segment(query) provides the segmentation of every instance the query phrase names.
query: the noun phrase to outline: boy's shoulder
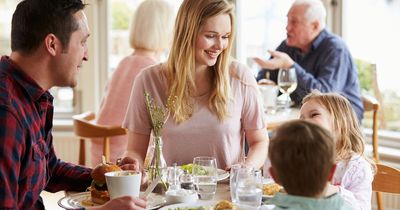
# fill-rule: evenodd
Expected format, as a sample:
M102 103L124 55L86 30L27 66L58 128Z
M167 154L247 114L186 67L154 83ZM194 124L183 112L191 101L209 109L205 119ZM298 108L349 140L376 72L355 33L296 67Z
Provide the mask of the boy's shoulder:
M322 209L327 210L352 210L352 207L347 204L342 197L338 194L334 194L328 197L320 199L300 196L295 196L282 193L278 193L269 201L276 207L272 210L306 210L304 209L311 210L318 210Z

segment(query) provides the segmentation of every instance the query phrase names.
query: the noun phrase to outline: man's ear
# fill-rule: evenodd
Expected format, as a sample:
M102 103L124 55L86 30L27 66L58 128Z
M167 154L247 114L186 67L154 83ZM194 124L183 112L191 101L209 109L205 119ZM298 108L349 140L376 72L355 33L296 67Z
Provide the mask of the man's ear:
M329 174L328 179L329 183L331 181L336 170L336 164L333 164L332 168Z
M53 56L55 56L57 52L58 44L59 43L57 37L53 34L48 34L45 38L44 42L45 46L47 52Z
M311 22L312 27L313 31L315 31L319 32L320 30L320 25L319 21L315 20Z

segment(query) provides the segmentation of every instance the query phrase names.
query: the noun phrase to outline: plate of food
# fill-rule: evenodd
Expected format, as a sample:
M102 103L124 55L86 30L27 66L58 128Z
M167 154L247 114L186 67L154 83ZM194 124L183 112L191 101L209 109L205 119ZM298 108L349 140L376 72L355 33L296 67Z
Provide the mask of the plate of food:
M81 192L83 193L78 193L63 197L58 201L58 205L63 208L66 209L87 208L85 207L97 206L102 205L92 201L90 192ZM148 205L147 209L156 209L160 207L165 204L166 201L165 198L160 195L154 194L150 194L147 201L148 201Z
M263 201L267 200L271 198L278 192L282 191L284 189L280 185L274 182L268 182L263 184L263 193L262 197Z
M223 210L241 210L238 208L232 203L228 201L224 200L218 202L214 201L210 201L206 202L207 201L201 201L193 203L182 203L165 206L159 209L160 210Z
M107 187L104 174L107 172L116 171L122 171L119 167L114 164L110 163L101 163L94 168L91 173L91 176L93 180L91 185L88 189L89 191L73 194L64 197L59 200L58 203L59 206L66 209L70 209L83 208L93 206L97 206L101 205L105 203L110 199ZM154 209L158 208L166 202L165 198L160 195L154 194L152 193L147 197L148 205L147 209Z
M222 169L217 169L218 177L217 176L217 181L221 181L227 179L229 176L229 172ZM186 170L191 174L192 174L193 164L188 164L180 166L182 170ZM206 170L204 170L205 172L206 174ZM201 167L203 166L198 166Z

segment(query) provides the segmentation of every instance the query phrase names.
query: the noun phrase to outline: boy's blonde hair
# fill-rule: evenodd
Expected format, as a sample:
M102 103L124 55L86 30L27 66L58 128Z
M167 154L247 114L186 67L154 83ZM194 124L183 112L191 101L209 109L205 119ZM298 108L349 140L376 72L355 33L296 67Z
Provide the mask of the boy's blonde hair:
M175 14L173 6L168 2L164 0L146 0L139 5L134 14L132 18L129 38L130 44L133 49L142 49L154 51L161 51L169 48L171 41Z
M311 93L304 97L302 102L303 104L309 101L314 101L323 106L330 114L333 118L333 125L334 133L336 140L336 146L337 160L341 160L348 161L351 159L352 153L358 154L365 157L364 152L365 147L364 138L358 121L355 112L354 112L350 102L343 96L337 93L322 93L317 90L311 91Z
M296 120L284 124L279 127L270 142L269 147L269 156L276 181L280 183L288 194L299 196L315 197L323 192L327 183L335 161L335 145L331 132L313 123L301 120Z
M191 98L196 89L195 80L195 44L202 25L204 25L206 20L212 17L223 14L229 15L231 22L231 32L227 48L219 55L215 65L211 67L213 71L212 91L209 100L209 109L217 115L218 119L222 121L228 114L228 104L230 100L230 95L229 58L234 38L234 28L235 24L234 15L234 6L226 0L185 0L180 7L177 17L176 22L173 43L166 66L166 72L168 84L168 94L169 96L168 103L170 110L173 112L176 123L180 123L190 118L193 113L193 102Z

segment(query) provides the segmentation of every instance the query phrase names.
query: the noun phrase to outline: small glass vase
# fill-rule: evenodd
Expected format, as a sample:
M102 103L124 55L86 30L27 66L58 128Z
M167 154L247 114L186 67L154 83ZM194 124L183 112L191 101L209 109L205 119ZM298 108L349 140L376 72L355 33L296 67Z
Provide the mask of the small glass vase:
M153 136L152 134L152 142L151 147L149 152L149 156L146 162L147 162L147 167L145 163L145 165L147 172L148 185L149 185L160 176L161 176L161 178L159 182L153 191L155 193L161 194L165 194L168 188L166 180L167 180L167 165L163 155L162 149L163 143L162 138L159 136Z

